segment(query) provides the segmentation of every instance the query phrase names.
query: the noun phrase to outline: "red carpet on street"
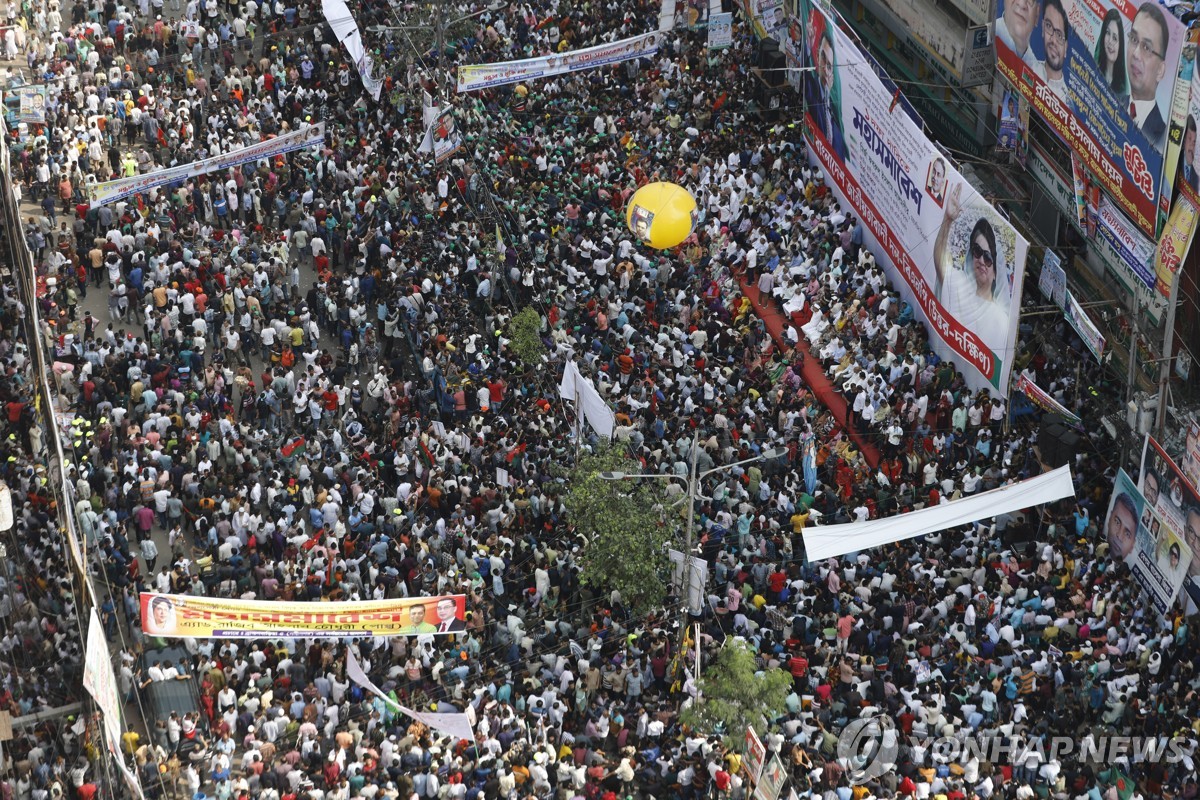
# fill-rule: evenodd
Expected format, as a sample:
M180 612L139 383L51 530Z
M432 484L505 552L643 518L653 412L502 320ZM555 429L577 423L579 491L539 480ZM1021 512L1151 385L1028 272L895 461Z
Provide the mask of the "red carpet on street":
M747 282L743 274L737 274L737 279L742 292L750 301L756 313L764 322L777 348L784 352L794 349L803 354L802 376L804 381L819 399L834 415L844 429L849 406L845 397L841 394L823 371L819 358L810 349L807 341L802 335L798 344L793 349L783 333L789 321L773 298L763 297L756 286ZM856 445L873 468L880 462L880 453L877 447L856 431L852 431L851 436ZM790 322L798 328L807 321L797 312ZM802 316L808 316L807 307Z

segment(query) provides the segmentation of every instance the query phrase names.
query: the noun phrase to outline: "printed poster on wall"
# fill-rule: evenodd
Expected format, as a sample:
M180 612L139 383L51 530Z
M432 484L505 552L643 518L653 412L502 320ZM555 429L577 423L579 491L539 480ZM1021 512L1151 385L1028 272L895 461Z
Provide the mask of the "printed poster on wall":
M1111 555L1116 560L1123 560L1160 614L1165 614L1174 601L1187 576L1193 553L1188 544L1167 525L1155 510L1155 505L1137 488L1129 475L1122 469L1115 480L1104 527Z
M995 28L998 70L1022 94L1082 161L1084 166L1145 235L1153 237L1170 200L1170 191L1163 192L1164 158L1175 83L1186 32L1185 26L1154 0L1131 2L1120 0L999 0Z
M380 601L296 602L260 601L141 592L140 601L143 632L151 636L169 638L234 638L295 637L333 638L347 636L407 636L447 634L465 631L465 595L449 595Z
M1143 450L1140 489L1148 505L1182 544L1191 556L1185 562L1187 579L1183 586L1193 605L1200 605L1200 494L1185 474L1154 438L1147 435ZM1194 443L1184 447L1195 447Z
M1008 394L1028 242L962 176L924 134L920 126L900 110L864 56L828 15L809 0L799 2L801 39L798 56L801 68L814 67L802 75L810 143L836 194L863 223L885 270L931 327L931 344L940 357L953 361L973 389L987 388L1001 395Z

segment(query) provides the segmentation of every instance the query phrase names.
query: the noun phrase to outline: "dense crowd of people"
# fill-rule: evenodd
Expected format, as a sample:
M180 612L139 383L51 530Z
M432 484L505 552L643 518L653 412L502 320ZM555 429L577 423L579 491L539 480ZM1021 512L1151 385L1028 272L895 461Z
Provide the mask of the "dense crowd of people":
M762 736L801 797L1117 797L1114 765L1045 758L1041 738L1109 729L1156 736L1195 731L1200 680L1186 617L1154 615L1099 531L1114 467L1090 447L1074 461L1079 502L999 519L839 562L806 564L802 534L807 525L876 518L952 500L1039 473L1033 427L1010 423L1003 399L975 392L930 350L925 326L893 288L804 152L798 129L761 118L743 25L731 50L706 52L702 34L674 31L654 58L458 97L464 149L439 166L419 150L423 97L450 103L431 59L414 59L405 35L371 42L388 84L378 102L365 93L314 2L140 4L35 2L10 12L6 45L51 84L45 129L17 132L12 155L30 211L25 235L43 283L41 345L51 352L74 516L93 560L122 695L132 698L154 681L194 681L199 710L148 720L123 743L147 793L275 798L746 797L737 732L689 731L678 718L696 683L680 664L679 602L647 616L579 580L579 544L560 469L578 449L604 446L558 402L558 377L570 359L594 382L617 416L613 442L647 471L686 474L695 440L702 471L781 447L788 455L712 477L695 511L712 577L700 622L702 661L732 636L750 643L762 668L783 667L795 678L786 713ZM464 632L373 640L185 640L190 660L141 666L157 643L142 632L139 591L311 602L466 594ZM447 65L550 54L654 29L660 5L529 2L482 14L452 39ZM319 121L326 122L324 147L243 165L100 206L88 203L89 186L221 153ZM655 178L687 186L705 214L694 236L673 252L649 251L626 230L621 213L633 190ZM897 719L901 745L895 769L854 788L836 738L849 719L882 711ZM40 757L18 765L7 785L18 798L43 796L55 780L77 794L123 791L107 772ZM345 675L350 650L383 690L407 706L473 715L476 740L454 740L399 713ZM1013 763L941 761L919 741L928 732L987 732L1015 743ZM69 653L76 619L48 590L11 643ZM1183 763L1118 763L1147 796L1196 797L1190 751ZM1017 365L1079 405L1073 361L1030 341ZM829 413L802 379L803 352L820 361L849 402L847 419ZM538 311L545 362L532 367L515 352L508 323L524 307ZM742 289L745 284L806 317L775 342ZM19 473L27 533L46 523L34 474ZM53 541L26 537L41 563L62 563ZM11 452L35 429L9 414ZM801 453L816 448L816 483L804 480ZM36 708L37 684L22 686L17 701ZM359 26L384 18L380 4L367 4ZM849 429L880 452L877 464L857 447Z

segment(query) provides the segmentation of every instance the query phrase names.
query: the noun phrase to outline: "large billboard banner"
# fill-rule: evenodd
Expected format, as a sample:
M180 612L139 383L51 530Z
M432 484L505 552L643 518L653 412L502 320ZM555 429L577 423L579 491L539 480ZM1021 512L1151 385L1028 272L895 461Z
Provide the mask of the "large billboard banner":
M940 357L953 361L973 389L987 388L1001 395L1008 394L1028 242L962 176L924 135L922 128L898 108L896 94L885 87L861 52L811 0L800 0L800 41L789 43L801 68L813 68L802 75L810 142L833 187L879 246L880 261L931 328L931 344Z
M143 632L151 636L169 638L241 638L286 637L337 638L347 636L408 636L457 633L465 630L465 595L457 595L408 598L384 601L292 602L260 601L141 592L140 599Z
M1193 604L1200 605L1200 494L1184 473L1156 440L1148 435L1144 447L1139 488L1147 504L1167 528L1181 541L1190 557L1184 562L1188 579L1184 586Z
M1158 613L1165 614L1172 604L1187 576L1192 560L1192 549L1156 512L1154 503L1137 488L1128 474L1122 469L1115 480L1104 528L1112 558L1124 561L1137 581L1148 594Z
M1017 87L1082 161L1084 166L1146 235L1153 237L1170 200L1169 183L1164 193L1164 159L1175 81L1187 29L1154 0L1137 3L1124 0L999 0L995 32L998 68L1011 85Z

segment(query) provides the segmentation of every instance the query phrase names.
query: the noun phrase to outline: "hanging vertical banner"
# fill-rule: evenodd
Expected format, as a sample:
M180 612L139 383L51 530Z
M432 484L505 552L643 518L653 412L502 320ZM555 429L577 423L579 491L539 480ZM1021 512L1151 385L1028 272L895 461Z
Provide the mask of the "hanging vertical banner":
M1167 145L1164 155L1164 167L1162 183L1162 209L1169 208L1168 201L1173 203L1178 193L1178 180L1181 175L1183 143L1186 120L1189 115L1197 43L1200 39L1200 31L1188 30L1180 58L1170 108ZM1159 228L1168 220L1165 214L1159 213Z
M931 328L930 344L941 358L955 361L972 390L987 389L1005 396L1008 392L1028 244L1011 223L974 188L907 113L899 112L897 91L885 86L868 60L832 17L811 0L799 0L800 34L796 59L802 71L810 144L835 195L862 221L879 264Z
M1037 112L1081 160L1084 167L1144 235L1153 237L1170 198L1171 175L1164 178L1164 154L1167 148L1169 122L1186 27L1154 0L1047 0L1041 3L1025 0L999 0L995 28L998 71L1027 98Z
M709 20L708 27L708 37L707 46L709 50L717 50L727 48L732 45L732 30L733 26L732 13L727 12L712 15Z
M1154 264L1155 260L1155 243L1148 238L1120 212L1105 194L1100 198L1099 227L1100 232L1119 256L1147 288L1153 288L1155 284Z
M1177 203L1180 193L1189 192L1194 205L1200 205L1196 195L1200 190L1200 139L1197 135L1197 129L1200 122L1200 70L1194 69L1194 60L1188 109L1184 120L1181 138L1181 146L1176 173L1176 183ZM1193 36L1200 37L1200 31L1192 31Z
M1039 277L1039 288L1043 295L1061 309L1066 309L1066 291L1067 281L1060 257L1052 250L1046 247L1041 271Z
M1188 190L1179 194L1172 208L1169 219L1160 236L1154 259L1154 277L1156 290L1165 297L1170 297L1179 270L1192 244L1196 230L1198 217L1195 192Z
M1067 291L1067 304L1064 310L1065 316L1068 322L1080 337L1085 345L1098 361L1102 360L1106 342L1102 334L1070 291Z
M1182 471L1190 485L1193 491L1200 491L1200 423L1190 422L1185 440Z
M94 699L102 713L104 726L109 737L119 742L122 732L121 715L121 704L114 671L103 626L94 607L90 614L84 670L82 681L84 687Z
M1071 159L1077 221L1081 230L1083 230L1088 238L1095 238L1100 220L1100 207L1102 200L1100 188L1083 167L1079 159L1072 155Z
M998 116L999 122L997 136L997 151L1013 154L1019 145L1018 112L1019 95L1013 89L1006 89L1003 96Z

